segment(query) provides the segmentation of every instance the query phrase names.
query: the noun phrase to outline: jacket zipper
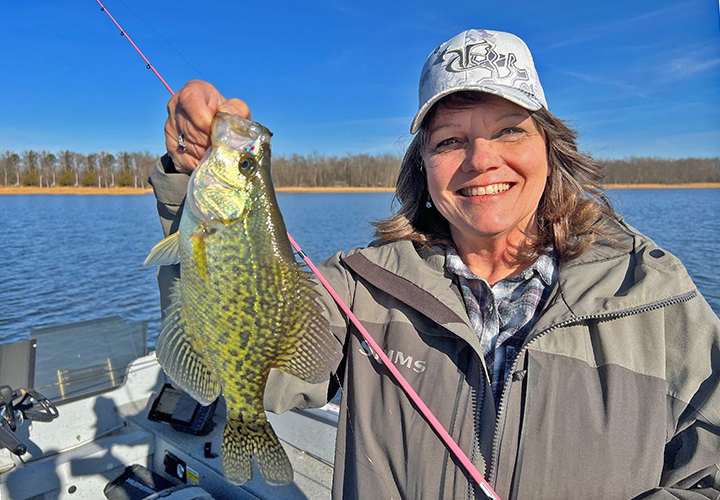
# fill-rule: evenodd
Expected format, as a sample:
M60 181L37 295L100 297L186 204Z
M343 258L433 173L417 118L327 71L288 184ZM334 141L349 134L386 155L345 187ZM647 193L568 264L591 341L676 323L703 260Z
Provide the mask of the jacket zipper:
M667 300L649 304L645 306L629 309L615 313L580 316L551 326L536 334L524 344L517 354L510 369L502 391L495 423L495 430L493 439L488 481L492 486L496 486L497 463L499 448L502 423L504 422L504 416L512 373L516 372L521 353L532 343L552 330L576 324L584 321L606 319L617 319L662 308L668 306L688 301L697 296L698 291L693 291Z
M463 370L459 370L459 376L454 406L452 414L452 418L450 427L448 431L451 435L454 433L455 425L457 421L457 416L460 398L462 391L464 376ZM448 449L446 449L444 458L440 483L440 495L439 500L442 500L444 493L448 464L450 453Z
M480 439L481 417L479 414L479 410L484 404L486 389L489 382L483 378L483 382L479 388L480 394L478 398L478 391L474 390L471 390L472 403L472 412L474 423L474 433L471 460L473 464L477 464L477 459L480 454ZM469 481L468 486L468 500L476 500L475 489L475 485L473 481ZM483 469L479 471L484 478L487 470L487 466L485 461L483 461Z

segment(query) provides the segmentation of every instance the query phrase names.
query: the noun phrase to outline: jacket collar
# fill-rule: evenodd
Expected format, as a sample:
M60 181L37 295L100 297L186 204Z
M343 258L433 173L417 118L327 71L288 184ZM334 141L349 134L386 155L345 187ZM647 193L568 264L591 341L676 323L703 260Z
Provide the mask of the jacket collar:
M561 323L591 317L625 314L639 308L661 305L676 298L695 293L696 289L678 259L660 248L652 241L630 226L619 220L608 220L607 224L616 241L614 245L604 241L598 241L579 257L568 261L561 262L555 287L533 331L540 331ZM446 329L462 338L479 350L479 344L473 331L458 290L453 285L452 275L445 270L445 253L442 247L433 247L417 250L411 242L402 241L389 244L369 247L345 258L344 262L362 278L417 310Z
M615 245L602 241L597 242L578 258L562 263L559 271L558 284L561 297L572 317L578 317L626 314L634 310L664 303L685 295L696 293L696 288L678 258L658 247L653 241L623 222L614 220L607 223L616 241Z
M452 275L445 270L445 251L440 247L433 247L417 250L411 241L401 241L390 244L369 247L342 259L343 262L359 276L375 287L380 289L415 309L445 329L433 329L429 334L459 336L472 346L476 351L481 352L480 344L472 328L459 292L453 285Z

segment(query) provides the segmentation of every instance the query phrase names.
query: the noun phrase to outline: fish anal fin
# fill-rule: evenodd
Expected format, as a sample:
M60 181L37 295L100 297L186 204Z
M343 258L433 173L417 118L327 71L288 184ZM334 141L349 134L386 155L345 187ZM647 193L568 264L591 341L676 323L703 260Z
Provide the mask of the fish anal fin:
M342 355L341 345L331 333L327 319L322 315L322 308L316 300L318 295L307 278L303 276L304 283L294 300L289 302L288 309L284 322L285 327L282 334L287 336L288 340L285 347L276 360L274 367L310 383L319 383L328 379L337 366Z
M173 292L173 301L167 312L157 342L156 355L165 372L174 384L186 392L203 405L209 405L219 396L221 389L221 382L204 360L202 352L186 331L186 326L177 294Z
M144 266L159 265L172 265L180 262L180 236L179 232L175 232L161 241L153 248L143 264Z

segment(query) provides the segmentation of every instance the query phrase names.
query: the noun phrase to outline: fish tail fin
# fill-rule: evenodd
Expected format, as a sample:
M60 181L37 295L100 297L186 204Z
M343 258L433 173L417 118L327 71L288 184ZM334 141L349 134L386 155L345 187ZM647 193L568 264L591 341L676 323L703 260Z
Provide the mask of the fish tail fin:
M222 451L223 470L226 478L237 484L243 484L253 477L253 456L257 455L259 469L265 481L272 485L284 485L293 481L293 470L287 455L269 422L263 418L249 423L235 419L227 421L223 436Z

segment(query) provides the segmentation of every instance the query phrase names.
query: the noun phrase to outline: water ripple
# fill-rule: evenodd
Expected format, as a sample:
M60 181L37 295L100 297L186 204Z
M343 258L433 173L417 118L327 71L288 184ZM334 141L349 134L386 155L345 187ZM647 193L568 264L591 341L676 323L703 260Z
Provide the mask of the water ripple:
M149 342L152 347L160 326L159 297L154 268L142 268L142 262L151 248L162 237L153 196L55 196L0 196L0 255L4 256L0 268L0 343L27 338L30 330L43 326L118 314L126 320L148 320ZM626 220L680 258L716 313L720 312L720 278L716 262L717 244L720 239L720 193L716 190L618 190L609 193ZM337 251L365 245L373 238L370 220L390 215L391 193L337 194L283 194L278 197L289 231L315 263Z

